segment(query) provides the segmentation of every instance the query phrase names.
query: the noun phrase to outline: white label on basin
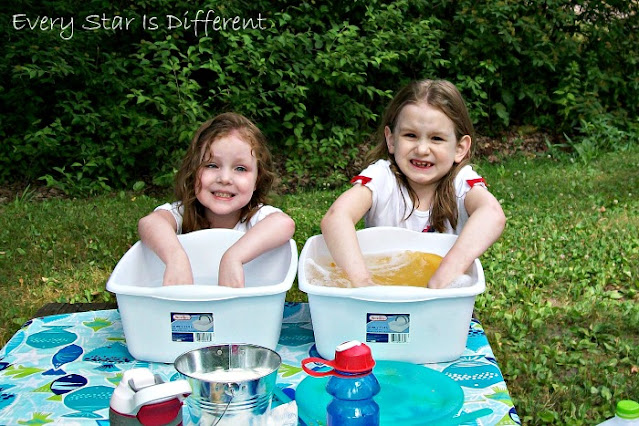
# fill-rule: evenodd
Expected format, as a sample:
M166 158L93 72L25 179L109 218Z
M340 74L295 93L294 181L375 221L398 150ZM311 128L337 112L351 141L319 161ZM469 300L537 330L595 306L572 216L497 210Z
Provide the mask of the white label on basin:
M214 320L213 313L181 313L171 312L171 325L172 341L179 342L212 342L214 335Z
M410 343L410 314L391 314L367 313L366 318L366 343Z

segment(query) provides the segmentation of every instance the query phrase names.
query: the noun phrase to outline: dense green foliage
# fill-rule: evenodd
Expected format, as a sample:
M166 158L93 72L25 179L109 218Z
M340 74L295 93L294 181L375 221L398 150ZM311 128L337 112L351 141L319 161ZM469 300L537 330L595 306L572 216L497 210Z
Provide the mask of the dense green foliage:
M478 3L470 0L396 1L207 1L196 5L189 1L148 0L137 2L90 0L84 2L19 0L3 8L0 45L5 54L0 61L0 181L42 179L71 193L94 193L109 187L128 188L141 179L167 184L198 123L217 113L231 109L251 116L266 133L276 154L285 159L286 180L339 183L342 169L358 154L358 147L365 143L391 94L411 78L447 78L458 85L467 99L478 128L484 134L523 124L570 136L566 143L580 145L583 134L596 135L582 148L581 158L591 158L596 151L635 143L630 136L639 127L638 2L622 0L595 1L559 0L534 1L494 0ZM601 147L597 138L611 131L618 137ZM193 24L193 19L208 17L222 21ZM40 21L45 16L59 19L54 23Z
M624 398L638 398L639 383L639 225L637 188L639 184L639 146L625 152L604 154L585 165L567 158L518 156L497 164L478 163L477 167L490 184L491 191L500 201L509 221L501 238L481 258L487 282L487 290L476 298L475 311L485 329L519 415L525 425L572 425L595 424L612 415L615 402ZM92 302L113 301L115 296L105 291L106 280L121 256L137 239L136 220L166 199L125 192L78 199L55 199L44 202L33 201L34 193L27 191L0 207L0 346L47 302ZM314 190L282 195L275 204L282 207L296 222L295 239L300 250L308 238L320 232L319 221L341 190ZM305 301L307 296L294 286L287 294L287 301Z

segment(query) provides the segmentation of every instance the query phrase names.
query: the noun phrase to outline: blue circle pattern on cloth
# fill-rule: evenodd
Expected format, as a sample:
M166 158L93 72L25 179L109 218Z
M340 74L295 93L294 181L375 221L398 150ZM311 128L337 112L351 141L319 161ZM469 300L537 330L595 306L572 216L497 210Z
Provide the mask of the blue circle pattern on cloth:
M65 424L86 424L87 418L95 425L108 425L108 408L110 396L121 379L124 370L141 367L150 369L165 381L180 379L172 364L152 363L135 360L127 350L118 310L107 310L56 315L30 320L11 338L0 352L0 424L42 424L65 420ZM482 416L479 422L471 421L465 425L519 425L520 421L480 323L474 319L470 324L467 347L461 358L453 362L427 365L432 369L444 373L463 388L465 402L460 413L468 414L479 408L490 408L491 414ZM278 372L277 384L289 398L294 398L296 386L308 376L301 370L301 361L309 356L319 356L315 348L308 304L285 303L281 338L276 350L282 358L282 364ZM184 416L190 415L185 405Z

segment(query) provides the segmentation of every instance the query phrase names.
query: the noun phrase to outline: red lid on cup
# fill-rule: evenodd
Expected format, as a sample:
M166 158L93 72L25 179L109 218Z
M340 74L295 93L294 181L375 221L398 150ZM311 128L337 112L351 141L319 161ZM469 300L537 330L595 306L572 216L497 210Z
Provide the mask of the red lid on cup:
M302 367L304 371L313 376L318 377L331 375L344 377L343 373L350 375L368 374L373 368L375 364L370 348L366 344L353 340L341 344L336 348L334 361L330 361L315 357L307 358L302 361ZM310 362L322 364L333 367L333 370L322 372L315 371L307 368L306 364Z
M335 354L335 358L333 362L333 367L337 370L349 373L358 373L372 370L375 364L370 348L367 345L355 340L343 343L336 348Z

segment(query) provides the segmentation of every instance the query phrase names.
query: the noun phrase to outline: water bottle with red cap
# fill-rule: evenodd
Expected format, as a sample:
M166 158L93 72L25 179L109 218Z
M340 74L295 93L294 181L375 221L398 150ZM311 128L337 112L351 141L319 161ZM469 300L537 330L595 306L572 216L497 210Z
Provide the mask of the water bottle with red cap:
M326 386L326 391L334 397L327 407L327 426L378 426L380 422L379 405L372 399L380 392L380 384L372 372L375 364L369 346L355 340L341 344L336 348L334 361L313 357L302 360L302 367L309 375L317 377L331 376ZM332 367L330 371L315 371L310 369L305 365L312 362Z

